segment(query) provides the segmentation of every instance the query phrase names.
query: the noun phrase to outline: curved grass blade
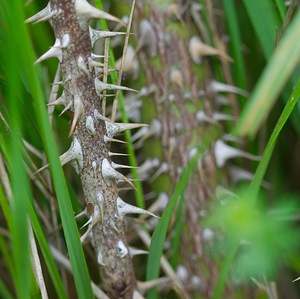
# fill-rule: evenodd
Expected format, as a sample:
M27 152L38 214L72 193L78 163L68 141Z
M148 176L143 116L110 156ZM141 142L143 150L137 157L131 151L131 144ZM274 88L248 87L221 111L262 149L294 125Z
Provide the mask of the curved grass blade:
M28 33L23 22L24 18L20 1L13 1L15 4L20 16L15 22L14 27L17 23L20 30L18 30L18 36L23 46L21 53L22 60L22 64L24 67L25 74L28 80L28 84L35 104L35 111L41 136L43 141L50 166L54 187L57 197L65 237L76 287L79 298L93 298L91 284L78 232L73 213L73 209L71 203L64 175L59 161L57 149L55 145L55 140L48 120L43 93L39 84L33 65L34 58L33 56L33 52Z
M147 264L146 281L158 278L160 266L160 261L162 254L167 231L169 224L170 220L178 200L185 189L189 179L193 171L197 164L197 162L202 156L204 152L208 149L210 145L212 140L214 140L214 135L215 131L210 134L208 132L207 136L203 137L202 144L198 150L197 154L189 161L187 165L184 169L178 182L176 186L173 194L160 220L155 229L152 237L151 242ZM157 297L157 290L150 290L147 297L148 299L152 299Z
M278 95L294 69L299 64L300 42L300 12L298 12L290 26L290 27L277 49L274 55L269 62L264 71L250 99L243 112L235 130L235 133L239 135L247 135L253 136L257 131L259 127L270 111Z

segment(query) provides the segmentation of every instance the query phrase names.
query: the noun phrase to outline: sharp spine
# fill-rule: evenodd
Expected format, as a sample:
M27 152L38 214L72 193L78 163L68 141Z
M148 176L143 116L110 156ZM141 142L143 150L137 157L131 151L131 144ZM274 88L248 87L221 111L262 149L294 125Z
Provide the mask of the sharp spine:
M58 58L59 62L63 61L62 60L62 54L61 43L59 39L56 39L55 44L45 53L39 58L35 61L35 65L36 64L40 62L49 58L55 57Z
M116 22L121 24L124 26L126 26L123 21L115 17L110 14L103 11L99 10L91 5L85 0L75 0L75 8L77 19L79 23L81 28L85 30L86 29L88 28L88 20L95 18L103 19Z
M120 168L135 169L139 167L137 167L127 165L119 164L112 162L111 161L111 166L115 169Z
M256 156L227 145L227 144L220 139L216 141L215 145L214 152L216 163L218 167L223 167L228 159L234 158L237 157L241 157L256 161L257 161L261 158L258 156Z
M138 255L149 254L149 252L145 250L140 249L133 247L129 247L129 253L132 257Z
M143 214L151 216L156 218L160 218L159 217L152 213L147 211L147 210L142 209L126 203L119 197L117 199L117 204L118 216L122 221L126 215L129 214Z
M90 77L90 73L88 68L87 68L83 57L81 56L79 56L77 60L77 65L80 72L81 73L82 73Z
M83 113L84 111L84 107L81 98L81 96L77 94L74 97L74 114L72 123L69 135L70 137L73 134L75 127L79 119Z
M80 169L84 168L83 167L83 157L82 148L77 138L74 138L74 139L68 151L60 156L60 161L62 165L64 165L69 162L73 160L76 160Z
M146 127L149 125L143 124L125 123L116 123L109 121L107 121L105 122L107 134L108 137L113 137L118 133L120 133L126 130L129 130L142 127Z
M60 116L64 114L67 110L71 109L73 105L73 101L71 100L70 99L68 103L59 115Z
M62 105L67 106L68 103L65 95L65 92L63 91L60 97L56 100L47 104L49 106L55 106Z
M49 20L50 19L56 16L61 13L62 13L62 10L51 10L50 2L49 2L46 7L31 17L26 20L25 19L25 23L36 23Z
M116 139L109 137L106 135L104 135L104 141L107 145L109 142L115 142L119 143L126 144L126 142L122 140Z
M123 241L119 240L117 246L117 252L118 256L121 256L119 257L124 258L128 253L129 252Z
M109 161L105 158L104 158L102 162L101 171L103 178L107 186L111 186L112 180L120 180L125 181L128 183L135 189L135 187L131 181L122 174L115 170L111 165Z
M90 38L93 47L95 43L95 42L100 39L102 38L113 37L120 35L124 35L127 33L125 32L121 32L103 31L101 29L101 31L93 29L90 26L89 28Z
M86 128L91 135L95 135L96 132L93 119L92 116L89 115L86 119Z
M136 90L123 86L116 85L112 84L104 83L100 80L97 78L95 78L95 87L97 95L100 96L101 92L105 90L121 90L128 91L137 92Z

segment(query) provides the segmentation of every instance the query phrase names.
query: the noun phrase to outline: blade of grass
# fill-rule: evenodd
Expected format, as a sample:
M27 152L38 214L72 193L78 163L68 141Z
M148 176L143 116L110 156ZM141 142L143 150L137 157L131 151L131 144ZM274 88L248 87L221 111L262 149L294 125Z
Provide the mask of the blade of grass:
M253 136L257 131L262 122L266 117L271 109L278 95L294 68L298 65L300 49L300 39L298 38L300 35L300 12L298 12L290 26L290 27L276 51L274 55L269 62L266 67L254 90L252 95L242 114L235 131L239 135L244 135L248 134L253 137Z
M207 134L207 136L203 137L202 144L198 150L197 154L189 161L187 165L184 169L176 186L173 194L160 220L155 229L152 237L151 242L147 264L146 281L158 278L160 266L160 261L162 254L167 231L172 214L177 203L178 199L185 189L189 179L193 171L197 164L197 161L201 158L203 154L208 148L215 136L216 132L212 131L211 134ZM148 292L147 298L150 299L157 298L157 292L154 288Z
M276 38L276 30L280 29L280 24L278 16L274 8L273 1L269 0L259 1L247 0L243 0L244 4L257 36L260 42L264 56L268 60L274 50Z
M241 39L237 17L236 8L234 1L230 0L223 0L223 4L225 12L227 25L230 38L230 43L232 51L232 57L234 60L234 64L232 65L233 71L234 76L235 74L235 81L237 86L243 89L246 89L246 72L243 59L241 48L242 44Z
M23 23L24 18L21 3L17 1L15 2L19 5L15 8L19 11L20 17L16 22L19 26L18 36L22 41L23 46L22 57L22 63L25 69L25 74L28 80L29 87L35 104L35 111L41 135L50 166L51 173L61 215L61 219L67 246L78 296L80 298L93 298L91 284L78 232L73 213L73 210L63 172L58 157L58 152L55 144L55 140L48 120L43 93L39 85L33 65L33 53L32 46L29 40L29 36Z

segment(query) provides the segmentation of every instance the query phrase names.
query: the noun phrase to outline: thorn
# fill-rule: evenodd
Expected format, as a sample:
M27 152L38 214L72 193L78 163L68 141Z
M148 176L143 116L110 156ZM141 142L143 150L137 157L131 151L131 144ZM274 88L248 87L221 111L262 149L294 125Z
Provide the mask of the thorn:
M87 67L86 66L85 61L84 63L84 58L81 56L79 56L77 60L77 65L80 72L90 77L90 73Z
M140 166L138 170L139 176L142 180L148 179L150 176L150 174L153 169L158 167L160 163L160 160L157 158L152 158L145 160L145 162L141 165Z
M144 299L146 298L142 296L138 291L134 290L132 297L132 299Z
M170 79L171 83L172 83L178 88L182 91L184 90L184 80L182 72L179 69L173 68L170 71Z
M127 182L128 183L135 189L135 187L131 181L122 174L118 172L114 169L106 158L102 160L102 167L101 172L104 180L107 185L107 186L111 186L111 181L114 180L122 180Z
M115 142L125 144L128 142L122 140L111 138L105 135L104 136L104 141L107 145L109 142Z
M104 197L102 193L103 192L98 192L97 195L97 202L100 209L101 221L102 224L104 217Z
M48 20L55 16L56 16L61 13L62 13L62 10L56 11L58 10L51 10L50 2L49 2L46 7L33 16L24 21L26 22L24 23L36 23Z
M158 43L156 34L155 30L153 26L148 20L145 19L140 22L139 27L139 38L137 46L135 53L135 56L141 49L145 49L147 56L154 58L157 54L157 45Z
M100 96L101 92L105 90L121 90L128 91L137 92L136 90L126 87L112 84L104 83L97 78L95 78L95 87L97 95Z
M167 173L169 169L169 166L167 162L163 162L161 165L153 175L150 180L151 183L162 174Z
M68 34L64 34L63 36L61 48L67 48L70 44L70 35Z
M126 130L129 130L142 127L148 127L148 125L144 124L126 123L115 123L111 121L105 121L106 129L108 138L109 137L113 137L118 133L120 133Z
M56 39L55 44L45 53L39 58L35 61L35 64L40 63L40 62L49 58L54 57L58 58L59 62L63 61L62 60L62 54L61 43L59 39Z
M131 45L128 45L123 65L123 73L124 73L129 76L132 76L134 80L138 78L139 70L139 62L135 54L135 51ZM115 65L117 70L120 71L122 62L122 57L117 60Z
M152 213L147 211L147 210L142 209L126 203L119 197L117 199L117 205L118 215L121 220L123 220L126 215L129 214L143 214L151 216L156 218L160 218L159 217Z
M123 242L124 241L119 240L117 246L117 255L121 257L121 258L125 257L128 253L128 250Z
M206 122L211 123L217 123L220 121L235 121L236 119L236 117L230 115L224 114L217 112L213 113L211 117L207 116L205 112L202 110L201 110L196 113L196 120L200 123Z
M80 117L83 113L84 112L84 108L80 95L76 94L74 97L74 114L70 131L69 135L70 137L73 133L76 125Z
M92 231L88 230L80 237L80 241L82 244L83 245L87 243L91 240L92 240L92 237L91 232Z
M77 161L80 168L81 170L83 167L83 156L82 149L80 143L77 138L74 138L70 147L68 151L60 156L60 161L62 166L69 162L73 160L75 160Z
M86 29L88 28L88 24L87 24L89 19L96 18L112 21L119 23L123 26L126 27L126 25L123 21L118 18L113 16L110 14L103 11L99 10L91 5L85 0L75 0L75 8L77 19L82 29Z
M68 103L59 115L59 117L64 114L67 110L71 109L72 105L73 105L73 101L71 100L70 99Z
M91 135L95 135L96 130L95 130L93 118L90 116L89 115L86 119L86 128Z
M96 59L103 58L107 57L104 55L100 55L92 53L91 52L91 57L90 55L91 59ZM109 56L108 57L109 59Z
M76 137L72 142L70 148L63 154L59 157L60 162L62 166L73 160L77 160L78 163L80 167L80 170L83 166L83 158L81 146ZM49 164L47 164L43 166L35 172L33 173L32 177L49 167Z
M127 165L119 164L112 162L111 161L111 165L114 169L121 168L134 169L138 169L138 167L131 166Z
M129 247L129 253L131 257L138 255L149 254L149 251L138 249L134 247Z
M224 52L220 50L214 48L208 45L203 43L198 36L194 36L190 39L189 44L189 49L190 55L194 63L199 64L201 61L202 56L212 56L217 55L229 61L229 62L233 62L233 59Z
M93 29L89 26L90 39L93 47L95 43L98 39L110 37L114 37L120 35L126 35L126 32L121 32L103 31L101 29L101 31Z
M211 83L211 88L214 92L218 93L219 92L226 92L238 94L246 97L250 94L248 92L244 90L234 86L219 82L215 80L212 80Z
M111 152L109 151L108 153L109 157L116 156L128 156L128 154L121 153Z
M47 106L55 106L62 105L67 106L67 100L65 94L65 92L63 91L60 97L56 100L47 104Z
M216 163L218 167L223 167L228 159L234 158L237 157L243 157L252 160L257 161L261 158L260 157L253 155L235 148L228 145L221 140L220 139L216 141L214 151Z

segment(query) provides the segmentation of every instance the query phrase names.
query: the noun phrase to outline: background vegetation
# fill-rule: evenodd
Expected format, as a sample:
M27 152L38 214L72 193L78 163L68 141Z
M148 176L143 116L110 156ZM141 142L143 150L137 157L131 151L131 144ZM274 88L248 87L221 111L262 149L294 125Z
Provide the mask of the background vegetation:
M300 108L298 100L300 95L299 65L300 49L300 14L297 1L269 0L248 0L240 1L226 0L212 2L219 9L215 12L224 16L228 42L228 52L234 61L230 68L234 85L250 92L249 98L239 100L240 119L229 130L237 136L244 136L244 150L261 156L260 161L247 164L254 174L250 181L227 187L213 202L210 214L202 224L206 227L213 228L220 237L211 244L210 253L221 268L216 284L212 286L212 298L222 298L227 285L237 286L236 298L299 298L298 282L291 282L300 275L299 233L298 228L299 217L300 133ZM62 110L47 110L46 100L57 85L53 84L58 63L52 59L36 66L33 62L55 42L50 25L46 23L30 26L24 24L24 20L46 5L43 1L26 4L22 1L3 1L0 5L0 146L1 150L0 161L0 298L46 298L45 286L50 298L90 298L92 293L89 283L88 267L93 281L99 281L97 270L93 266L94 259L90 247L85 250L86 264L79 239L78 229L85 223L82 219L75 222L74 216L83 210L82 193L79 180L72 168L66 165L63 173L57 155L69 147L69 116L57 117ZM146 269L144 260L136 260L135 264L140 277L153 279L159 276L160 260L171 216L176 212L180 216L181 197L197 161L206 149L205 142L200 148L198 154L183 171L166 208L154 231ZM103 1L105 8L120 14L119 7L128 12L130 8L123 3ZM221 72L219 62L213 60L211 67L220 81L226 81ZM35 171L49 161L50 173L33 175ZM145 205L140 185L136 194L138 206ZM174 239L184 233L184 226L175 224ZM174 269L179 265L180 252L176 251L171 260ZM207 1L200 1L204 23L208 18L206 7ZM167 8L171 1L156 1L161 10ZM140 89L143 79L142 74L136 87L134 81L130 79L131 88ZM136 163L132 152L133 145L129 144L131 162ZM96 289L99 298L105 298L94 284L94 294ZM149 297L160 297L155 293L150 293ZM95 5L102 5L98 0Z

